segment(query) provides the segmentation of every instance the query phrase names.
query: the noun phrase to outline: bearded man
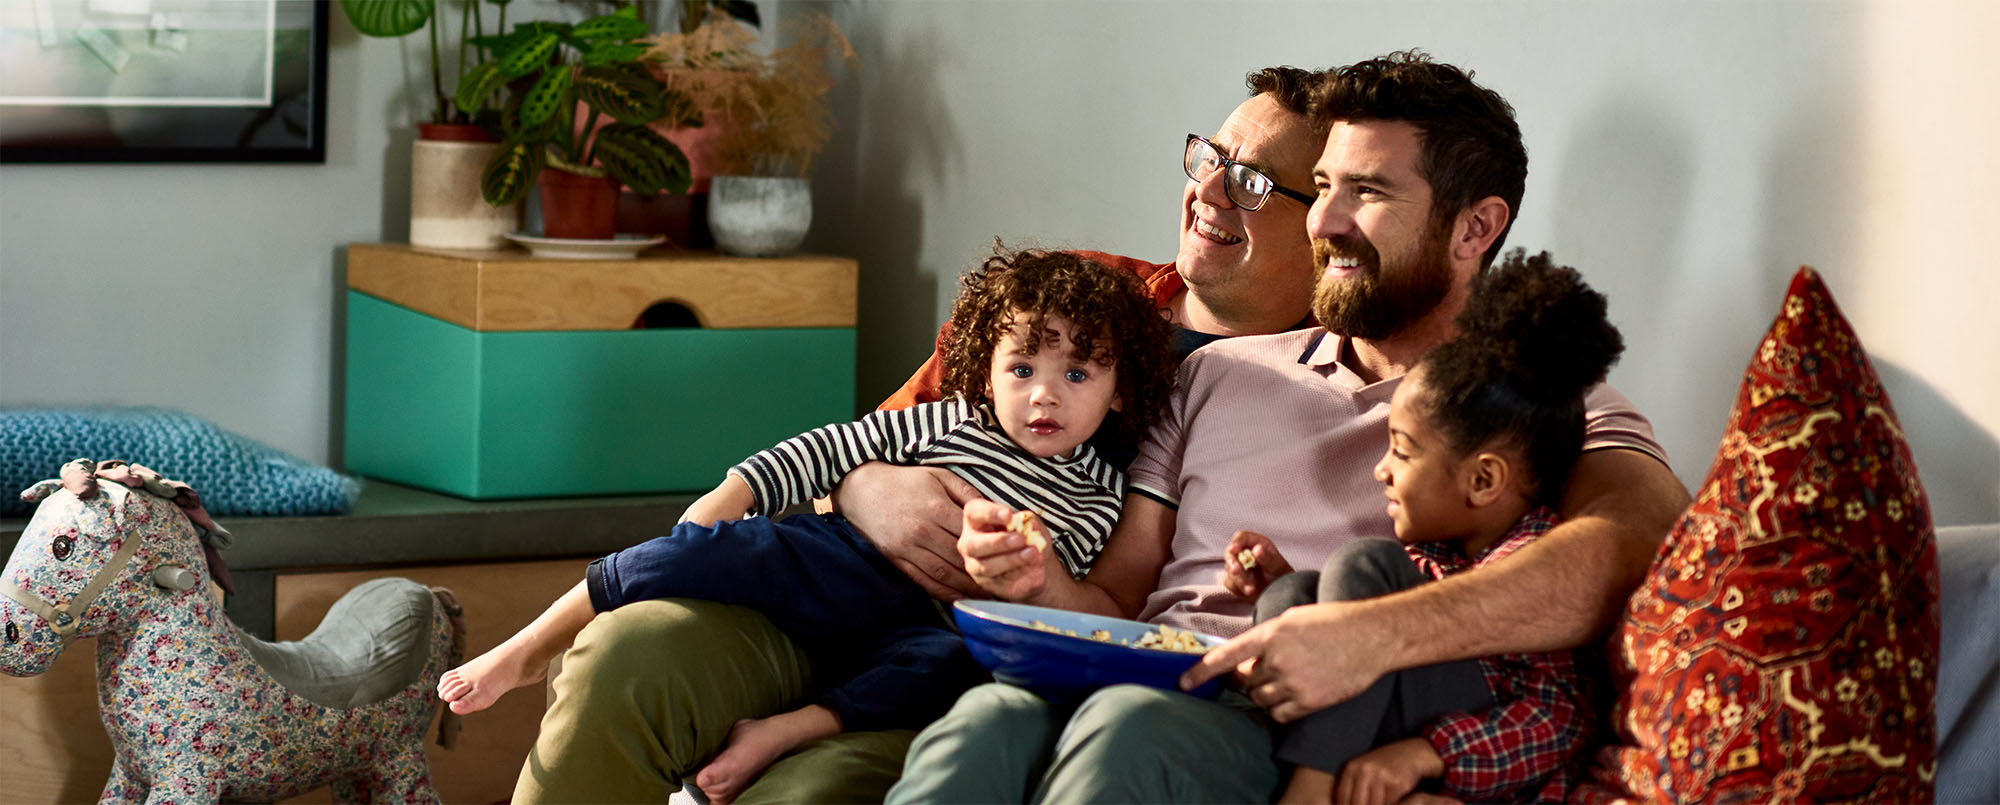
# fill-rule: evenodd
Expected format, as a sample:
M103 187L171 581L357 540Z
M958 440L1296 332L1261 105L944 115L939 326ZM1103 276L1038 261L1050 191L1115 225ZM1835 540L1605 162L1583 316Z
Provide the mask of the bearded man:
M1190 672L1185 687L1243 666L1245 689L1211 702L1137 686L1106 687L1072 709L1002 683L974 688L914 742L890 802L1270 801L1280 790L1269 727L1353 696L1387 671L1479 656L1579 646L1616 615L1687 498L1641 415L1617 391L1601 386L1589 394L1586 443L1560 505L1563 523L1503 562L1380 599L1305 606L1251 629L1252 605L1223 587L1224 549L1239 529L1267 534L1295 567L1317 567L1342 544L1394 533L1371 468L1388 446L1388 404L1401 378L1426 350L1448 339L1472 278L1498 254L1524 191L1527 156L1510 106L1463 71L1414 53L1400 53L1334 70L1315 94L1315 123L1332 123L1313 175L1318 195L1306 219L1319 270L1312 306L1321 328L1220 340L1186 359L1169 417L1152 432L1130 469L1132 486L1117 531L1084 581L1044 572L1039 553L1005 530L1006 508L983 500L966 504L960 545L970 575L999 597L1237 636Z

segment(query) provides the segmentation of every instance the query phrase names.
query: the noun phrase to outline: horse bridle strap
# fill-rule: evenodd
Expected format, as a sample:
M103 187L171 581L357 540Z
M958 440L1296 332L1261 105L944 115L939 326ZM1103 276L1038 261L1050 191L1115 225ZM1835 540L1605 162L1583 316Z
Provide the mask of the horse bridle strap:
M0 580L0 592L38 614L60 635L67 637L77 629L82 614L127 565L144 538L138 534L127 534L120 548L98 572L89 584L68 602L52 605L39 596L21 589L8 581Z

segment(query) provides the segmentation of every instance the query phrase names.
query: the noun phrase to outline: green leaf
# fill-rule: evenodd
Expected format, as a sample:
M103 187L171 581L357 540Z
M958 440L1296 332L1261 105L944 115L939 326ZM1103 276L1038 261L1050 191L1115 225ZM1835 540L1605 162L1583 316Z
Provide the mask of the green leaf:
M641 42L620 42L594 45L584 52L583 63L587 66L596 66L636 62L652 46Z
M613 177L640 195L653 195L661 192L686 193L691 186L691 175L687 157L675 144L643 125L616 123L604 127L597 132L594 152L596 160Z
M509 78L521 77L547 66L559 43L560 36L552 32L542 32L526 38L511 45L502 55L499 61L501 72Z
M588 40L608 40L622 42L632 40L644 36L648 33L648 25L634 16L620 13L627 9L593 18L577 24L571 29L570 34L574 38Z
M600 113L609 115L621 123L642 125L665 116L667 109L666 86L640 68L632 65L610 65L582 68L577 79L577 97Z
M486 166L481 183L482 195L491 206L499 207L519 201L533 184L543 166L543 150L538 144L510 141L503 144Z
M697 128L705 125L704 112L690 95L668 87L663 94L666 110L659 120L681 128Z
M559 66L542 74L523 97L520 113L520 122L525 127L535 127L552 118L561 106L573 102L569 91L576 71L566 66Z
M400 37L422 29L434 14L434 0L341 0L340 7L358 32L371 37Z
M507 78L501 73L498 63L484 62L473 67L460 78L455 105L463 112L476 115L479 110L485 107L486 100L506 82Z

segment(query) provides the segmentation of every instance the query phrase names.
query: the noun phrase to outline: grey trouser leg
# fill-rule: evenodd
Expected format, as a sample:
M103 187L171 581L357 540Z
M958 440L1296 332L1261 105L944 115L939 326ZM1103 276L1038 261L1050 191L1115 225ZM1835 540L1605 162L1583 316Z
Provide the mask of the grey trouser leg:
M1358 695L1279 728L1278 757L1284 761L1338 774L1347 761L1377 746L1410 737L1446 713L1482 710L1492 706L1491 695L1476 660L1462 660L1389 673ZM1316 602L1366 599L1407 589L1432 580L1412 563L1399 542L1373 539L1351 543L1330 555L1322 572L1299 571L1281 578L1258 600L1257 621L1273 618L1290 606Z
M1071 708L1051 703L1024 689L999 683L987 683L965 692L947 714L919 733L909 748L901 780L888 792L888 803L1026 803L1044 774L1057 737L1072 712Z
M1280 772L1272 758L1270 730L1264 712L1239 694L1226 690L1216 702L1137 685L1119 685L1099 690L1081 705L1058 740L1053 761L1033 802L1074 803L1149 803L1268 802L1277 792Z
M890 803L982 803L1265 802L1275 793L1278 777L1265 720L1247 699L1227 691L1221 703L1129 684L1099 690L1073 711L1017 687L996 683L979 686L961 697L952 711L918 735L907 759L902 780L888 793Z

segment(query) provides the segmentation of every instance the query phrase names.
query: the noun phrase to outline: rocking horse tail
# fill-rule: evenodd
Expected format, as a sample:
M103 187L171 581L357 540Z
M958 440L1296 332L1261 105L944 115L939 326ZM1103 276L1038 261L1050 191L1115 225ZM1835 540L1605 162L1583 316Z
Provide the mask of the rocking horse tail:
M451 640L449 661L444 668L455 668L463 663L466 647L466 633L462 606L448 588L432 586L430 590L437 604L448 618L451 626ZM447 706L440 708L437 738L437 744L446 749L454 748L458 733L462 726L461 717Z

